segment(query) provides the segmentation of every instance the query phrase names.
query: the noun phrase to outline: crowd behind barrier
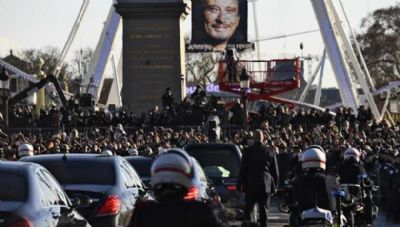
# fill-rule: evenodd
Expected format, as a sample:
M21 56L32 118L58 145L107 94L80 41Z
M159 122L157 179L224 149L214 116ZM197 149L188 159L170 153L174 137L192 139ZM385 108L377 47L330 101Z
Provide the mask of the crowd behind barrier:
M285 180L297 163L299 153L311 144L319 144L326 150L328 159L327 170L332 171L341 160L344 150L350 146L358 148L362 153L362 157L366 170L380 187L379 202L386 214L395 221L399 221L400 199L400 123L390 124L386 121L378 122L374 121L370 110L360 106L357 116L348 108L338 108L335 117L327 111L318 111L311 109L292 110L282 105L265 105L258 108L256 113L250 114L246 128L242 127L244 114L242 105L238 102L228 105L216 97L207 97L200 87L193 95L176 104L170 91L161 97L163 105L138 116L122 111L114 112L96 111L79 108L72 99L67 107L59 109L54 108L43 112L37 120L34 115L34 108L30 106L15 106L10 111L10 128L4 128L0 135L0 154L3 159L18 160L17 147L23 143L32 143L36 155L47 153L100 153L106 149L123 156L130 155L134 149L141 155L153 157L163 150L172 147L183 147L189 144L214 142L210 136L210 127L205 127L209 116L218 116L222 133L219 141L236 144L243 147L253 143L251 130L260 129L264 132L266 146L278 154L278 162L281 179Z

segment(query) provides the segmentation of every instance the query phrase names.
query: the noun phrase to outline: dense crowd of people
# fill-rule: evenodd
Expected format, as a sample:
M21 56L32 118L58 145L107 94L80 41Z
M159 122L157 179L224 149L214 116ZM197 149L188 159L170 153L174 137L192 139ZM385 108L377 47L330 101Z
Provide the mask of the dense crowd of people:
M48 153L100 153L105 150L109 150L118 155L139 155L155 157L164 150L173 147L183 147L192 143L222 142L235 144L245 147L254 143L252 135L253 130L260 129L263 133L263 143L277 154L281 185L296 165L298 154L312 144L321 145L327 153L327 171L334 170L341 160L344 152L350 146L358 149L361 153L365 169L380 187L381 195L381 206L390 218L400 221L396 213L400 208L400 154L400 123L392 124L386 121L378 122L373 120L370 109L360 107L356 116L350 108L338 108L333 115L329 110L323 111L299 109L292 110L283 105L260 105L254 113L250 114L246 128L241 127L244 116L243 106L238 101L228 105L217 97L207 97L204 91L199 86L196 91L179 103L175 102L172 92L168 88L162 99L162 107L156 107L152 110L139 116L121 111L113 112L97 111L81 108L71 99L67 107L59 109L54 108L43 112L37 120L34 116L34 109L30 106L16 106L12 108L10 116L10 125L15 128L6 129L0 134L1 142L1 157L10 160L18 160L17 148L25 142L34 145L34 155ZM221 136L211 138L207 120L211 114L220 118L220 124L213 127L221 127ZM32 128L29 130L21 130L17 128ZM41 128L49 129L37 132Z

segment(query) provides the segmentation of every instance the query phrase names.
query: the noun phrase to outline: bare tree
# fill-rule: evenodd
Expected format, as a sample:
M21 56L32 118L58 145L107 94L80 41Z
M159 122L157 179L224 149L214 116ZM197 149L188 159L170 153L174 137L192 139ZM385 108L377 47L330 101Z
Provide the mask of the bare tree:
M400 3L395 6L379 9L374 12L362 20L362 31L358 34L357 39L359 40L362 52L372 77L377 87L385 86L388 82L400 79Z
M74 51L74 53L73 58L71 64L71 70L73 74L73 77L79 77L83 75L86 75L87 72L94 55L94 51L91 47L87 47Z
M57 48L48 46L42 49L31 49L23 50L18 54L21 59L31 63L34 66L31 68L35 69L31 72L28 72L33 74L37 73L39 66L39 59L41 58L44 62L44 64L43 69L46 74L48 74L52 73L57 66L57 62L60 54L60 52ZM71 74L69 70L69 64L65 62L61 68L61 71L59 75L59 80L61 81L68 80L71 76Z
M218 60L213 53L198 53L200 54L186 53L186 67L187 71L186 73L188 81L194 83L199 84L205 87L207 83L216 83L217 81L216 71L218 66Z

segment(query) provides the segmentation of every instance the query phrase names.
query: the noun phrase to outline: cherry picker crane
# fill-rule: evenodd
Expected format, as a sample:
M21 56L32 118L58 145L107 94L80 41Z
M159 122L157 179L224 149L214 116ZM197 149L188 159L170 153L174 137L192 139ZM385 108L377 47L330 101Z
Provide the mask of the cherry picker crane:
M28 97L33 93L39 90L45 86L49 83L52 83L54 86L64 107L68 106L67 105L67 101L65 97L64 93L56 77L52 74L51 74L49 75L48 75L43 79L36 83L34 83L23 90L11 98L10 98L8 102L9 106L15 105L15 104Z

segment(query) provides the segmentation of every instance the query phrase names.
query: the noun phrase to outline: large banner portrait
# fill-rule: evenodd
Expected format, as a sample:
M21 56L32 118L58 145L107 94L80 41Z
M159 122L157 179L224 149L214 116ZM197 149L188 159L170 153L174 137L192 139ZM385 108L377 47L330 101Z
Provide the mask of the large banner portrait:
M191 44L187 46L187 52L201 52L224 51L228 48L233 48L239 51L254 49L254 44L248 43L247 38L248 33L247 28L248 19L247 18L247 0L192 0L192 39Z

